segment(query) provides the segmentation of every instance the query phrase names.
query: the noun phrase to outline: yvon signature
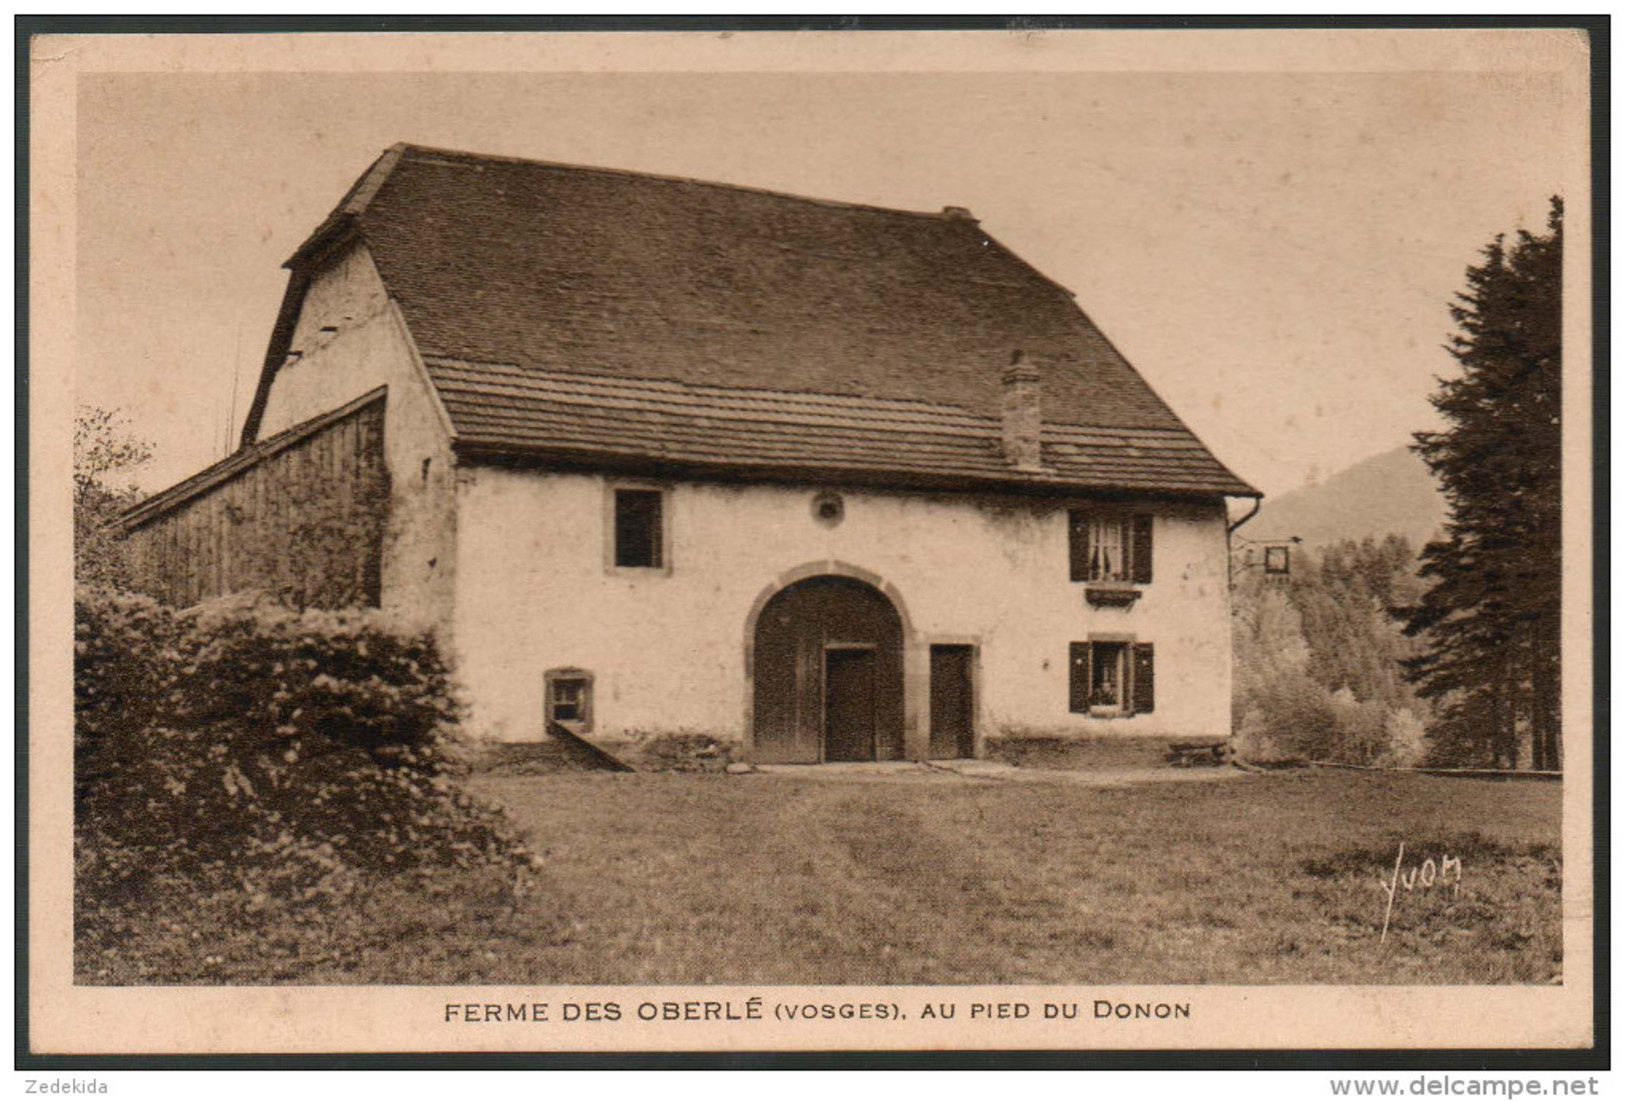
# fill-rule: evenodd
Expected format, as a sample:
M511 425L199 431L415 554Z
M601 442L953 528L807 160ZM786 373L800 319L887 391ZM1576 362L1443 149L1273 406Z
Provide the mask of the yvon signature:
M1405 844L1401 841L1391 878L1381 885L1388 896L1379 943L1385 942L1397 890L1402 886L1409 893L1418 889L1431 890L1436 886L1440 889L1449 888L1453 896L1458 895L1463 873L1463 864L1460 858L1445 854L1438 860L1428 856L1420 865L1414 865L1408 870L1404 869Z

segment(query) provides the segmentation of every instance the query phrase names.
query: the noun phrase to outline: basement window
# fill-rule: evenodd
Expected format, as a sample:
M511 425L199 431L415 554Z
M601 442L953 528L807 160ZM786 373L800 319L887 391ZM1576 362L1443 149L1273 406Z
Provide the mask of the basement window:
M666 567L664 509L664 491L657 489L623 489L613 490L613 565L618 568L645 568L660 569Z
M592 727L592 675L584 670L572 667L550 670L544 675L546 707L546 718L549 723L558 723L577 731L590 731Z

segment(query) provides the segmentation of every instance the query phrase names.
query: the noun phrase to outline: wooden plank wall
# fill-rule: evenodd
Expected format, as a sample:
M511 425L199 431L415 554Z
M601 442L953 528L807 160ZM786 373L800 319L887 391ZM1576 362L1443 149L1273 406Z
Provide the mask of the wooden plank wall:
M131 530L128 536L132 586L168 604L184 608L228 593L257 590L274 593L298 607L378 606L380 600L382 547L388 508L388 477L383 455L384 403L377 400Z

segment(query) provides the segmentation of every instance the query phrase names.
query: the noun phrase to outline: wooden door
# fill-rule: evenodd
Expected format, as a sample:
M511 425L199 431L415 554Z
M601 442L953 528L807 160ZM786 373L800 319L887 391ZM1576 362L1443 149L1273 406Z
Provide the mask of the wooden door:
M903 635L900 617L884 593L857 580L822 574L787 587L765 605L755 625L751 662L753 681L753 760L766 763L815 762L831 758L826 750L827 654L841 647L866 646L871 655L869 695L873 702L865 759L901 759L903 755Z
M973 681L974 649L968 645L933 645L930 649L930 756L935 759L969 758L975 755L975 707Z
M871 647L859 648L830 648L825 653L824 702L824 756L829 761L875 760L876 755L876 651Z

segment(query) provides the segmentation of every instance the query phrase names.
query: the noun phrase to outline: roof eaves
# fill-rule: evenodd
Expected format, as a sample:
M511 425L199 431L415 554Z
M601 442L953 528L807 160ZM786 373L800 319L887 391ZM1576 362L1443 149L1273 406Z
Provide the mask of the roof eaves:
M1095 324L1081 305L1074 301L1074 307L1100 338L1123 363L1128 364L1143 385L1186 435L1197 442L1220 467L1239 485L1245 486L1249 492L1242 494L1232 494L1230 496L1263 498L1264 494L1236 475L1208 449L1207 445L1161 395L1140 370L1131 363L1101 327Z
M1092 484L1058 478L1047 472L972 475L896 469L885 470L814 463L747 463L668 457L542 444L497 443L464 436L453 446L460 459L508 464L537 464L572 469L645 473L668 478L697 477L730 481L811 482L912 490L1011 493L1057 497L1104 495L1179 499L1263 496L1225 470L1233 484L1224 485L1218 480L1203 486L1145 488L1131 485Z
M994 442L1000 421L957 406L911 401L862 399L850 394L773 391L634 377L609 378L577 372L521 372L512 364L482 363L433 354L423 359L437 394L452 393L451 401L462 409L521 399L547 399L552 406L624 410L623 416L721 416L724 421L776 422L788 427L816 427L820 432L850 430L868 432L881 427L961 435L977 432ZM1227 496L1258 496L1258 491L1228 470L1176 416L1177 428L1139 429L1048 421L1044 426L1046 445L1063 449L1118 447L1138 456L1137 447L1156 452L1177 449L1180 461L1212 464L1201 480L1201 493L1223 484ZM556 452L556 445L489 438L479 424L470 424L459 448ZM641 454L635 441L622 441L634 451L620 457L649 462L673 461L670 455ZM502 377L481 376L482 369L496 369ZM904 467L898 472L912 476L920 472ZM1078 484L1063 475L1058 484ZM691 455L692 462L716 462ZM447 418L456 423L461 413Z

